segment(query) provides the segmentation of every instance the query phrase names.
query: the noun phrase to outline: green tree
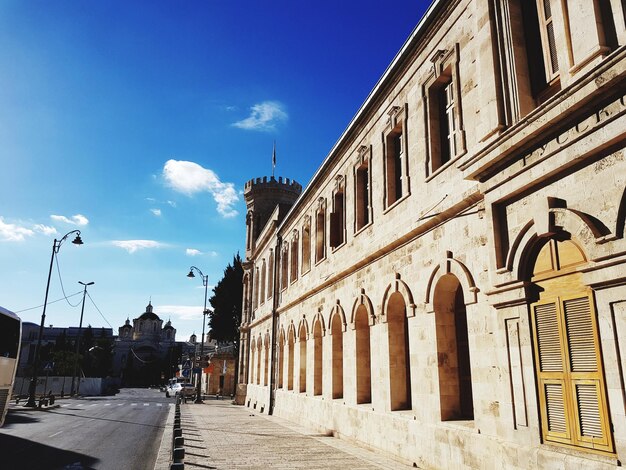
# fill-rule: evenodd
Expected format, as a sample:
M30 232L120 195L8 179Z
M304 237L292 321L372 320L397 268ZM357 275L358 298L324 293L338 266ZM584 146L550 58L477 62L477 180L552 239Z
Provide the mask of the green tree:
M222 342L234 342L236 347L238 347L239 339L239 327L241 322L242 306L243 284L243 270L238 252L234 257L232 264L229 264L224 271L224 276L213 289L213 295L208 299L214 311L210 314L209 325L209 334L212 339Z

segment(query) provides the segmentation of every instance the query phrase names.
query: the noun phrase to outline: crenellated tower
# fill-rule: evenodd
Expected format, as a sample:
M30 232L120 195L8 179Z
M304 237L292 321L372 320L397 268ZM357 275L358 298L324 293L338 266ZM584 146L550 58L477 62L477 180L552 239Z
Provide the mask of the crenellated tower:
M303 187L298 183L288 178L263 177L250 180L245 184L244 195L247 208L246 223L247 227L246 240L246 259L250 259L258 237L276 210L275 220L279 222L289 210L301 193Z

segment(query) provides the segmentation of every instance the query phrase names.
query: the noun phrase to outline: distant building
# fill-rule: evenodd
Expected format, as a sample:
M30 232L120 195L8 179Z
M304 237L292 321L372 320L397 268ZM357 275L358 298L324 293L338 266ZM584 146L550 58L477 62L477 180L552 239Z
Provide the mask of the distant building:
M169 320L165 324L154 311L150 301L144 312L132 321L132 326L129 318L118 330L118 336L115 340L113 364L113 375L121 377L123 385L150 385L160 383L171 375L178 362L181 352L181 346L175 342L176 330Z
M39 325L29 322L22 322L21 346L17 373L18 377L31 374L30 367L34 360L34 356L39 333ZM75 344L79 329L78 327L53 327L52 325L48 327L44 327L41 345L42 348L50 347L54 348L61 337L67 343ZM107 338L113 340L113 332L112 328L95 327L82 327L81 336L84 335L87 329L91 328L94 339L103 338Z

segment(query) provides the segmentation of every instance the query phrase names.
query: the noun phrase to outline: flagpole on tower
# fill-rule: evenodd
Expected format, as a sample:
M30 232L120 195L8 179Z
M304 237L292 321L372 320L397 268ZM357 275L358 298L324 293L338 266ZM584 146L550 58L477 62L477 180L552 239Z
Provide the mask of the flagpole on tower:
M276 163L276 144L275 139L273 145L272 164L272 178L274 178L274 175Z

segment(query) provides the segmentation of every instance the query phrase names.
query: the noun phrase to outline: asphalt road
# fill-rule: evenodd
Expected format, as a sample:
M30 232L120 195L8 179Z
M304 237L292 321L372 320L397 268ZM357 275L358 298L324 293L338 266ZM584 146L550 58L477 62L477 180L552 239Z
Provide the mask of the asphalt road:
M115 396L56 400L59 407L41 411L11 405L5 424L0 430L0 468L7 470L27 469L31 470L82 469L118 470L122 469L143 470L153 470L169 408L174 405L174 398L165 398L165 393L150 389L123 389Z

